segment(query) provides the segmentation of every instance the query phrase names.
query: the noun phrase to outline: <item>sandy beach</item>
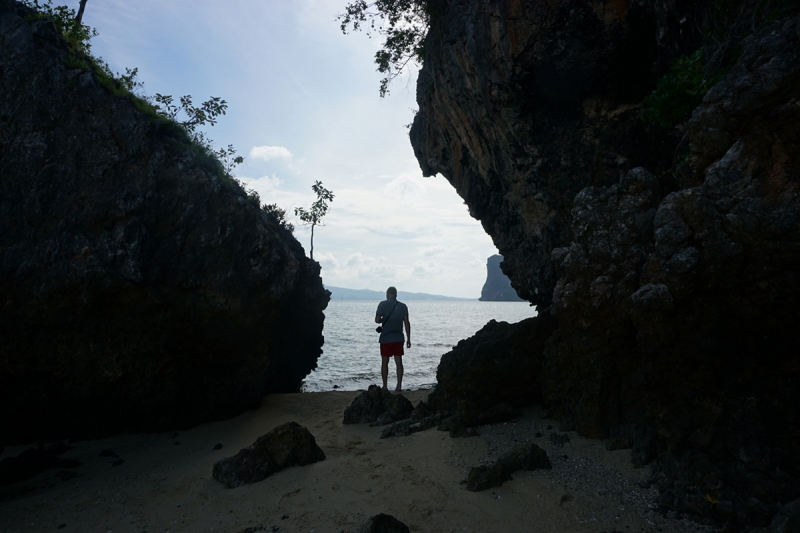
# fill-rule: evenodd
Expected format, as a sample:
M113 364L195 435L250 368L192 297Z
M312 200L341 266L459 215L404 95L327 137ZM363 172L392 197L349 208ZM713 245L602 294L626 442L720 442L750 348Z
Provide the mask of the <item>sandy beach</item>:
M46 531L153 532L348 532L355 531L365 518L380 513L392 514L415 532L694 532L706 530L693 522L663 516L655 511L656 490L644 487L649 471L632 467L629 450L607 451L602 441L585 439L569 431L570 441L560 446L547 437L558 430L558 423L538 418L535 407L515 421L477 428L481 436L455 439L435 429L407 436L380 440L381 427L342 424L342 413L359 392L268 395L259 409L226 421L204 424L186 431L157 434L128 434L100 440L70 443L74 448L61 457L82 463L68 470L80 475L71 479L57 469L47 470L26 481L0 489L0 532ZM292 420L308 428L326 454L326 460L308 466L287 468L256 484L228 489L211 477L212 464L239 451L276 426ZM546 449L554 469L514 473L514 480L483 492L467 492L464 484L469 468L484 463L511 446L531 441ZM415 404L426 397L429 391L403 392ZM18 454L28 447L6 448L3 458Z

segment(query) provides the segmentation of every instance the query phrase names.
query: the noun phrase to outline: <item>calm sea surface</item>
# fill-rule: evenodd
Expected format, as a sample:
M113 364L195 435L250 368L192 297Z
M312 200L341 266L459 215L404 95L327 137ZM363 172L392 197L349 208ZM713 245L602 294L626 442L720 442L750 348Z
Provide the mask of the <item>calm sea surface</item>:
M436 371L440 358L460 340L472 335L492 319L514 323L535 315L535 309L525 302L435 301L427 300L404 300L409 309L412 346L405 349L403 389L429 388L436 383ZM335 390L354 390L365 389L371 384L381 384L379 347L374 318L378 302L353 300L331 300L325 312L323 353L318 360L318 368L304 380L303 392L315 392ZM389 387L394 388L396 381L394 362L390 360Z

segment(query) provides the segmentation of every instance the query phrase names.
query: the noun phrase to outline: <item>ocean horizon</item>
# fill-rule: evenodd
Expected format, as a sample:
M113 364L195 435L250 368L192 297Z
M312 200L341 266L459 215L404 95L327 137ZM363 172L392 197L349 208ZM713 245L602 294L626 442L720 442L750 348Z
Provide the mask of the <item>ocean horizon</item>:
M436 370L442 355L448 352L461 340L473 335L492 319L514 323L536 315L536 310L527 302L484 302L476 300L417 300L408 302L412 344L403 357L404 371L403 390L413 390L433 387L436 383ZM381 385L378 335L375 331L374 317L379 300L331 300L325 313L323 352L317 363L317 368L306 377L302 385L302 392L319 392L337 390L362 390L373 384ZM394 363L390 361L389 386L393 389L396 382Z

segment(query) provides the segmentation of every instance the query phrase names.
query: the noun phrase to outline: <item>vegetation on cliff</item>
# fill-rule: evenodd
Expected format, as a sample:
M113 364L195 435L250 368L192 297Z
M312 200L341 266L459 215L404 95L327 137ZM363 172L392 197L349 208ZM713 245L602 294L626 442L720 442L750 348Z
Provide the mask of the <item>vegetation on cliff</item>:
M51 20L68 45L69 54L65 61L68 68L78 68L92 71L101 85L117 97L128 99L138 110L155 121L165 122L164 132L185 142L190 149L213 165L217 166L225 177L246 191L249 200L260 207L290 232L294 227L285 220L285 211L273 205L261 205L259 194L234 176L234 169L244 161L231 144L216 150L213 140L203 131L203 127L216 125L219 118L227 113L228 104L223 98L213 96L198 105L194 104L192 95L183 95L176 101L173 96L156 93L152 98L143 93L144 82L137 80L138 68L127 68L125 73L114 73L103 59L91 54L91 39L99 34L96 29L82 23L74 10L64 5L54 5L52 0L23 0L23 4L32 10L25 17L27 21Z
M424 42L432 16L441 11L440 2L432 0L379 0L369 3L365 0L357 0L346 5L345 12L338 17L342 32L365 30L368 36L375 34L381 35L384 40L382 48L374 54L378 72L385 74L380 83L380 95L384 98L389 92L389 85L406 67L411 61L421 63L424 58Z

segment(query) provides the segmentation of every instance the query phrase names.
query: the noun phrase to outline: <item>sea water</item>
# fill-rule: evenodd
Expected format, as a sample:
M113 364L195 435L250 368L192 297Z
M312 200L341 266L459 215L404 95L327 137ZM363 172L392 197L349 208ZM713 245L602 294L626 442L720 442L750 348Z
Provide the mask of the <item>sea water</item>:
M536 315L535 309L527 302L496 302L429 300L409 300L404 302L409 307L412 348L405 348L403 389L431 388L436 382L436 370L442 355L450 350L461 340L473 335L491 319L513 323ZM380 369L381 360L374 320L378 302L358 300L331 300L325 312L323 353L318 360L318 368L305 378L302 389L305 393L335 390L364 390L371 384L381 384ZM395 362L390 360L389 387L393 389L396 383Z

